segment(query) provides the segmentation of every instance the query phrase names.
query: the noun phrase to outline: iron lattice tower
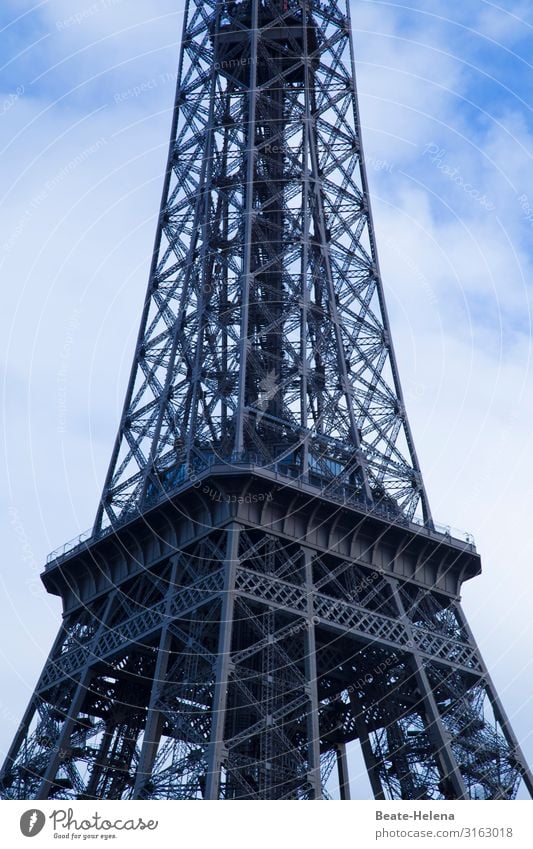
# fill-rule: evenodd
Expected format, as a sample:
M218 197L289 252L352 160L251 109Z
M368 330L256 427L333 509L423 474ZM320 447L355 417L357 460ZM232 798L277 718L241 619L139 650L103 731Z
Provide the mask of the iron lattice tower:
M459 605L461 583L481 572L474 544L442 532L433 523L404 407L381 285L360 135L349 12L341 2L187 0L170 149L148 290L125 405L93 533L50 557L42 579L47 589L63 598L63 624L0 775L3 798L323 799L330 771L337 765L341 798L350 798L346 743L359 739L374 795L383 799L513 799L522 780L531 795L533 781Z

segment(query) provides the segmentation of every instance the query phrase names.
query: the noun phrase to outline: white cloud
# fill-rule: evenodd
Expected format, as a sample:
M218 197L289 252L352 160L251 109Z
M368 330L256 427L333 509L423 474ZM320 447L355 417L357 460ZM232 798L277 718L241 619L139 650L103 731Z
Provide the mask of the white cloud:
M509 46L531 34L532 27L530 22L531 8L529 0L519 0L519 2L512 2L512 0L506 0L506 4L488 2L484 3L475 23L475 27L481 34L498 42L505 42Z
M411 12L393 4L360 2L353 10L364 135L382 266L407 402L435 516L474 531L484 558L485 574L464 588L467 612L506 692L504 700L511 713L520 709L529 646L533 639L527 592L532 554L525 540L532 497L527 475L533 453L530 425L533 415L529 318L532 273L531 228L516 193L528 192L533 140L528 119L512 94L500 89L498 102L480 88L471 111L467 107L479 45L453 47L449 34L465 32L434 17L441 13L513 45L517 32L509 17L481 0L469 5L433 1ZM165 159L177 55L180 11L173 0L116 4L61 28L56 25L91 6L90 0L52 0L30 15L18 37L48 31L51 37L19 66L28 77L49 71L2 116L7 129L0 146L10 145L0 160L0 258L3 280L0 362L5 369L5 428L3 512L5 627L17 643L19 674L4 649L0 675L10 683L19 705L26 701L59 621L57 600L28 592L35 565L51 549L91 524L108 461L126 384L146 284ZM445 161L468 181L460 184L423 153L429 143L446 150ZM466 183L497 206L490 212L464 188ZM21 519L23 538L9 518L11 507ZM12 10L30 10L34 4L16 1ZM134 91L155 78L161 84ZM5 727L3 744L10 741L11 728Z

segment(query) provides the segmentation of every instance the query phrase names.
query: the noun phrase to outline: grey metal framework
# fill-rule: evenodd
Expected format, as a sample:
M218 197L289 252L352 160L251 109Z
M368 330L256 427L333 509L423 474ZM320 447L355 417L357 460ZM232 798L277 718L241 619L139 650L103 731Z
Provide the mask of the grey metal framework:
M342 3L281 0L222 2L191 0L186 4L170 150L146 301L120 427L92 534L50 557L42 581L64 601L63 624L0 774L3 798L216 799L327 799L330 774L336 769L341 799L350 798L348 743L359 740L376 799L512 799L522 782L533 796L533 780L459 605L461 583L481 572L474 543L438 529L432 520L401 393L380 278L360 133L349 9Z

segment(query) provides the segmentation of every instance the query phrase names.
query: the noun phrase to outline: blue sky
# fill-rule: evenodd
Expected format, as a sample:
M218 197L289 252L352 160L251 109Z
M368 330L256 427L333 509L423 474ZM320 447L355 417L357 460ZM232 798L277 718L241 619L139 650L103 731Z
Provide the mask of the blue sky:
M464 587L464 607L529 760L533 763L531 647L533 635L529 598L533 552L528 533L531 520L533 452L533 381L531 371L531 293L533 277L533 17L529 1L416 0L406 3L354 0L352 8L363 132L383 276L409 414L434 514L444 523L473 531L484 562L484 575ZM91 525L110 454L126 384L146 283L164 169L182 16L180 0L43 0L3 0L0 16L0 258L3 304L0 313L0 362L3 442L0 499L2 630L0 645L0 751L9 743L59 626L60 605L39 588L37 577L48 552Z

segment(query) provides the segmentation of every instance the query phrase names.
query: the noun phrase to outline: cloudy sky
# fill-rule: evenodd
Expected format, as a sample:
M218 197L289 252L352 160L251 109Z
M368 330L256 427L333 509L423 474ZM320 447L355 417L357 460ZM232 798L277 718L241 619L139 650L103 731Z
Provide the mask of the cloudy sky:
M411 0L407 3L353 0L352 7L364 139L383 276L408 409L434 515L443 523L473 532L483 558L484 574L464 587L463 605L530 764L533 760L532 614L533 392L530 295L533 283L533 65L533 20L529 0ZM165 160L183 9L182 0L3 0L0 12L0 257L2 305L0 312L1 457L0 530L2 540L0 674L0 758L11 739L59 626L60 604L42 590L38 578L48 552L91 525L110 454L125 389L146 284Z

